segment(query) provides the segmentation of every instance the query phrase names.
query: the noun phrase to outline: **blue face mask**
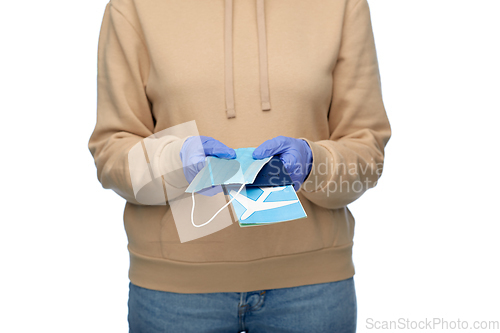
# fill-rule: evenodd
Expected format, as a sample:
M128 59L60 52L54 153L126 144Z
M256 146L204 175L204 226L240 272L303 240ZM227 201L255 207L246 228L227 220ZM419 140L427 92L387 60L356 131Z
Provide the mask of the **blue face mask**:
M197 192L216 185L243 184L249 184L253 183L258 173L272 157L256 160L251 156L255 148L239 148L235 150L237 157L231 160L208 156L204 168L199 172L185 191L189 193Z

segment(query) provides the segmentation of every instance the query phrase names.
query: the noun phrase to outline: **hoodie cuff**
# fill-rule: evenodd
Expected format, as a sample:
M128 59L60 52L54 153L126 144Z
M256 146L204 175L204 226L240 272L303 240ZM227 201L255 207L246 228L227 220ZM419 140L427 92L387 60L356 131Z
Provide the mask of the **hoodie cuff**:
M188 137L180 138L165 145L161 150L156 161L156 169L161 176L163 176L164 181L170 186L178 189L185 188L190 185L189 184L186 179L184 174L182 161L180 157L180 151L184 143Z

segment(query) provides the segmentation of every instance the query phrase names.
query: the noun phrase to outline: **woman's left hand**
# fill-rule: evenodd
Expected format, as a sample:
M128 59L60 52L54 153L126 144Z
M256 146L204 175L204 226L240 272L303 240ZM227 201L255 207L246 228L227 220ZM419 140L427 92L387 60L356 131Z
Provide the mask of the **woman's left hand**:
M266 158L277 154L284 165L286 170L294 183L294 188L297 192L309 174L312 166L312 151L308 144L305 140L282 136L279 136L266 141L254 150L253 154L253 158L258 159Z

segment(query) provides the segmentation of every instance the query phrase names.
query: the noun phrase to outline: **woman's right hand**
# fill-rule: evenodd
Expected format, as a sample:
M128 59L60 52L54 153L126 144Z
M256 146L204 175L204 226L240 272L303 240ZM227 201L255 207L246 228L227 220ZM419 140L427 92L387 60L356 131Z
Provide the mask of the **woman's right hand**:
M205 165L205 160L206 156L214 156L226 159L232 159L236 158L236 152L221 142L211 137L205 136L193 136L186 139L180 151L180 157L183 165L183 169L186 180L190 183Z

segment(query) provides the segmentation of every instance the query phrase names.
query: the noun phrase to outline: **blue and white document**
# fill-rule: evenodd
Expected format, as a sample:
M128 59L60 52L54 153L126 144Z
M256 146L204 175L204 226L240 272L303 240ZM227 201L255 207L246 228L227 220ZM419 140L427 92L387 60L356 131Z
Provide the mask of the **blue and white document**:
M250 226L262 225L293 220L303 218L307 216L292 185L273 187L246 187L238 193L239 186L231 185L226 187L229 195L232 200L232 207L241 227Z

